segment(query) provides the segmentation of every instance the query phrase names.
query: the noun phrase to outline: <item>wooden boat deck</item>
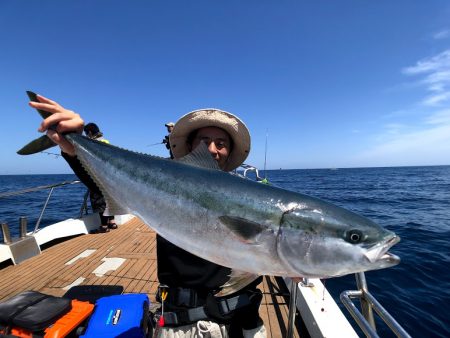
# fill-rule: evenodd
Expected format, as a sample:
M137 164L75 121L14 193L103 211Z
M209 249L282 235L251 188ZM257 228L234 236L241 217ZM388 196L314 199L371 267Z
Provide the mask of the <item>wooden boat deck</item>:
M26 290L33 290L57 296L63 296L71 285L122 285L125 293L147 293L152 303L156 303L155 294L158 285L157 274L155 233L138 219L134 218L116 230L103 234L83 235L55 245L43 250L41 255L31 258L16 266L10 265L0 270L0 302ZM289 299L283 281L277 278L265 276L261 286L264 296L260 310L260 314L264 321L269 337L286 337ZM119 258L120 265L104 272L92 273L100 266L106 266L105 258ZM78 257L88 249L92 253L86 257ZM294 333L294 337L299 337L298 328Z

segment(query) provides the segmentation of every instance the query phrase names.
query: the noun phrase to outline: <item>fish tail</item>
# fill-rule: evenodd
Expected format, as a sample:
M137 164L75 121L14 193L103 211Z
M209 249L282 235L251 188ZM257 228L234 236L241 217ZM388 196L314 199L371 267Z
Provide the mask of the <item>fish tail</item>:
M22 155L28 155L37 153L48 149L57 145L50 138L44 135L30 142L19 150L18 149L17 154ZM35 93L31 91L26 92L31 102L39 102ZM44 119L51 115L50 113L39 109L36 109L43 119Z

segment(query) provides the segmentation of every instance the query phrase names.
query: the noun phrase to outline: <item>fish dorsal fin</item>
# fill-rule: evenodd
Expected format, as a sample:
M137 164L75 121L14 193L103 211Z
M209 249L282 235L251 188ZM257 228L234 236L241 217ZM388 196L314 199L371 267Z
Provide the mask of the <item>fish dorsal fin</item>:
M206 144L202 141L192 152L181 158L176 160L189 165L210 169L221 170L216 160L214 160L210 153Z
M257 244L259 235L264 231L265 227L262 225L253 221L243 218L235 216L220 216L219 220L232 232L242 241L249 244Z
M254 274L242 271L236 270L232 270L230 275L230 279L223 285L222 284L221 290L214 296L220 297L227 296L236 292L242 289L249 284L256 280L259 276Z

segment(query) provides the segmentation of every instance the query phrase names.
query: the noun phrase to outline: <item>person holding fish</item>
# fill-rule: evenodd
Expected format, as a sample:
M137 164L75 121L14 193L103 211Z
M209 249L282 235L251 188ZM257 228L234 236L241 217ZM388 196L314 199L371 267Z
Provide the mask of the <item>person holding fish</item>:
M32 141L16 152L22 155L29 155L59 144L63 151L75 161L79 161L80 171L86 169L101 189L107 202L108 214L136 214L170 244L158 236L158 277L163 284L160 288L161 311L155 337L205 336L234 337L265 337L265 330L257 312L262 297L256 286L262 275L287 277L326 278L391 267L399 264L401 258L388 251L401 240L398 235L363 216L315 197L252 181L226 172L234 169L245 159L250 149L250 139L247 128L236 116L217 109L201 109L183 116L175 125L170 140L176 161L136 152L81 137L84 122L81 117L50 100L27 91L31 104L45 120L38 130L49 133Z
M162 303L164 311L157 313L154 337L246 337L261 338L266 337L266 331L258 311L263 296L257 286L263 278L249 273L241 273L203 259L180 248L158 235L157 242L158 277L160 284L157 298ZM249 154L251 141L249 132L246 126L237 116L219 109L201 109L186 114L176 122L170 135L170 146L175 159L182 159L201 145L206 147L220 169L227 172L232 171L241 165ZM30 102L31 107L53 113L40 124L39 131L46 132L49 138L60 146L65 158L82 181L89 186L95 184L85 171L76 156L74 146L63 137L63 133L75 132L80 134L83 130L84 122L80 115L63 107L51 100L39 95L38 102Z
M166 147L169 151L170 157L172 159L174 159L170 145L170 141L169 138L174 126L174 124L173 122L169 122L165 124L165 126L167 129L167 133L168 133L164 138L162 142Z

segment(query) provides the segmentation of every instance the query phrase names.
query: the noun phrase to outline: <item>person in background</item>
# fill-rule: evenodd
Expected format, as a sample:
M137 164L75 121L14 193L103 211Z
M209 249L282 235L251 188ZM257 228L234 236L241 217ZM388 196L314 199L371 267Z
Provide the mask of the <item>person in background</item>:
M106 207L106 203L102 194L98 188L94 183L95 187L90 189L89 190L90 200L93 211L99 213L101 224L97 232L103 233L108 232L112 229L117 229L117 225L114 220L114 216L105 216L104 213ZM92 139L109 144L109 141L103 137L103 134L100 130L97 124L91 122L85 125L83 129L86 136Z
M97 124L91 122L91 123L86 124L83 129L86 136L90 138L91 139L97 140L108 144L110 143L108 140L103 137L103 133L102 133L97 125Z
M186 251L172 244L161 236L157 236L158 277L160 284L159 299L164 302L165 313L161 313L154 332L154 337L227 337L262 338L266 337L266 331L258 312L263 293L257 287L263 277L249 279L247 282L227 296L218 296L232 277L231 269L205 260ZM244 123L234 115L218 109L202 109L190 113L182 117L174 126L169 139L174 158L178 159L188 154L203 142L220 169L224 171L232 171L245 161L250 151L250 135ZM58 144L69 163L78 163L77 171L83 168L77 158L73 145L61 137L60 133L73 132L82 133L84 122L80 115L64 108L55 102L38 95L39 102L30 102L31 107L54 113L41 123L39 131L47 131L47 135ZM56 130L49 129L51 125L56 125Z
M104 233L108 232L112 229L116 229L117 225L114 220L114 216L107 216L103 215L106 207L106 203L101 191L89 175L84 169L76 158L67 154L62 148L62 155L79 179L88 187L91 204L93 212L99 213L100 219L100 224L99 229L93 232ZM109 141L104 138L98 127L95 123L89 123L81 130L84 130L86 136L101 142L109 143Z
M175 159L174 158L170 145L170 141L169 138L174 126L174 124L173 122L169 122L165 124L165 126L167 129L168 134L165 136L162 142L163 142L168 150L169 150L170 156L171 159Z

